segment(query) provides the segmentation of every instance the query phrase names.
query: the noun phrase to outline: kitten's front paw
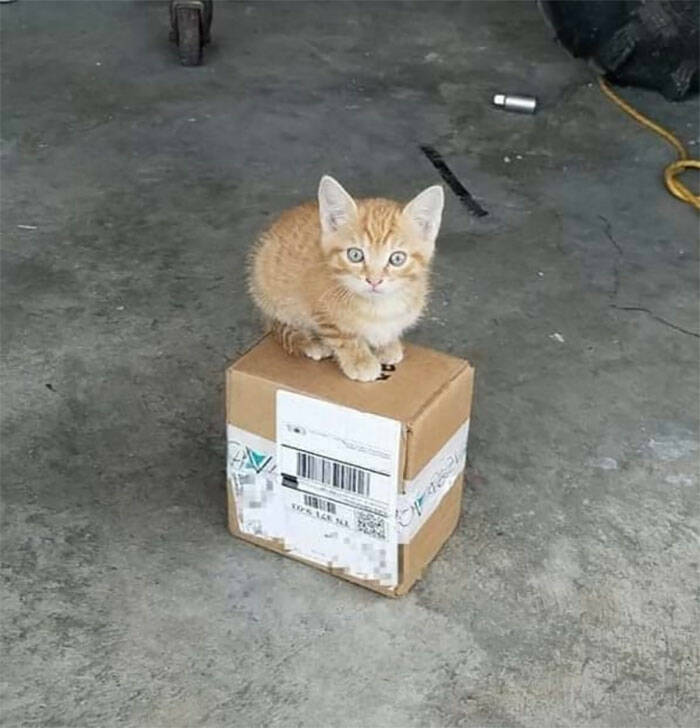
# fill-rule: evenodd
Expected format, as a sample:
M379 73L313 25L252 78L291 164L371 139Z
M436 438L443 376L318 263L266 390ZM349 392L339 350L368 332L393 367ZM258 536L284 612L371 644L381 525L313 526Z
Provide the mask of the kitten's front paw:
M381 373L381 367L380 363L375 357L368 354L368 355L351 359L344 358L339 360L340 368L347 377L356 381L367 382L377 380Z
M403 357L403 348L400 341L396 340L384 346L377 348L376 355L380 363L386 365L395 365L402 361Z

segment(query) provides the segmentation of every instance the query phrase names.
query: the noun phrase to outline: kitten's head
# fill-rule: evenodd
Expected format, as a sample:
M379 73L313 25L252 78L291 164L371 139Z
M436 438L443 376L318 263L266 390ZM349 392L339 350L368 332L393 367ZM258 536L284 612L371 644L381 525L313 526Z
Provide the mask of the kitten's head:
M429 187L404 206L390 200L378 199L355 201L336 180L326 175L321 180L318 193L322 248L333 275L348 289L357 294L368 297L388 296L424 279L428 272L440 224L444 200L443 189L438 185Z

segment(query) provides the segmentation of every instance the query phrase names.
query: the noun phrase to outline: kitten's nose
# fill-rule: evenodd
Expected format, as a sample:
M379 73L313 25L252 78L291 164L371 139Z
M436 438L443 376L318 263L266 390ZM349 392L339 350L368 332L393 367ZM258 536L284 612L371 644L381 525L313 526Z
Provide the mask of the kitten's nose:
M366 277L367 282L372 288L376 288L383 282L383 278L374 278Z

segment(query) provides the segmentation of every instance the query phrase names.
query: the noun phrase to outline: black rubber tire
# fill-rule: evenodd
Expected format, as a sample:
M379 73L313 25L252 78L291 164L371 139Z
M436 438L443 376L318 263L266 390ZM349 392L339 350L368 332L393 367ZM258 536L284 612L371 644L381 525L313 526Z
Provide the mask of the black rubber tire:
M185 66L196 66L201 63L203 42L202 38L200 14L198 10L191 8L184 7L177 9L176 13L178 50L181 63Z
M695 0L602 0L539 0L538 4L562 45L574 56L587 59L611 81L617 84L639 86L660 91L668 100L680 100L698 91L700 57L699 42L700 4Z

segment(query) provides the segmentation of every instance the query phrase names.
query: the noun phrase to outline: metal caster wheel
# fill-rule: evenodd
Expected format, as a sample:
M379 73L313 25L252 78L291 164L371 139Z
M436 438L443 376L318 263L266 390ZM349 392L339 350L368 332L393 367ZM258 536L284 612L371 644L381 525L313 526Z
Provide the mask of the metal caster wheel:
M209 42L213 8L213 0L171 0L170 5L170 40L177 44L181 63L185 66L192 66L201 65L203 48Z

